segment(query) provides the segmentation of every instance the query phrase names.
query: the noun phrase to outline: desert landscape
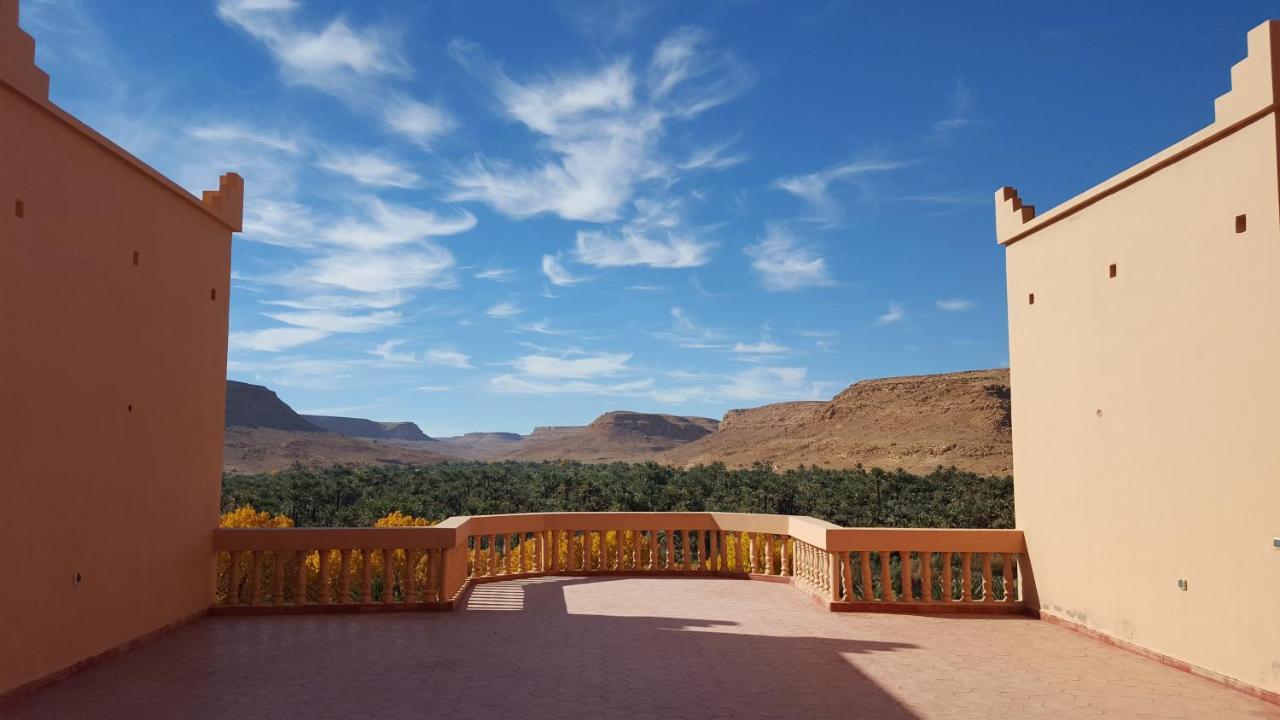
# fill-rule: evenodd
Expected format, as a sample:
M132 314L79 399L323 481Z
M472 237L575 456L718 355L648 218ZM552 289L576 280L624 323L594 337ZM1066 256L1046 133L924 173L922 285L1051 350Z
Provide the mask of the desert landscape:
M605 413L583 426L539 426L527 435L508 432L482 432L432 439L411 422L298 414L266 387L228 380L224 460L226 473L260 473L284 470L294 466L321 467L332 465L409 465L459 460L512 461L653 462L681 467L717 463L736 469L763 462L780 469L808 465L830 468L875 467L924 473L942 465L984 475L1006 475L1012 473L1009 379L1007 368L859 381L827 401L786 402L728 411L721 420L620 410Z

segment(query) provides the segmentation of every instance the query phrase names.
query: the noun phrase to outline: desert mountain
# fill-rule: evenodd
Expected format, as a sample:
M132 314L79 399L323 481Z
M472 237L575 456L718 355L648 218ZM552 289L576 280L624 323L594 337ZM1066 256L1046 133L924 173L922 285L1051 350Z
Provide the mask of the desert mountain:
M551 426L535 428L533 433L521 441L499 450L490 457L495 459L538 460L570 459L591 462L641 462L652 459L659 453L706 436L715 431L717 421L707 418L621 411L612 411L602 415L587 426Z
M267 428L285 431L310 432L322 432L321 428L307 421L279 398L275 392L263 386L228 380L226 388L225 423L226 427Z
M381 441L360 437L349 437L320 427L297 413L266 387L228 380L227 385L223 472L242 473L278 472L299 464L316 467L332 465L417 464L439 462L448 458L435 450L436 442ZM406 423L424 437L414 424ZM385 430L389 432L406 432L402 430ZM396 427L401 423L387 423Z
M501 432L473 432L458 436L437 438L446 445L444 452L461 458L472 459L484 459L492 457L508 449L513 445L522 441L526 437L517 433Z
M720 422L707 418L621 411L606 412L587 426L539 426L528 437L512 433L474 433L432 441L414 423L386 423L360 419L298 415L267 388L229 381L224 469L235 472L270 472L294 465L429 463L457 459L488 460L577 460L587 462L658 462L684 466L718 461L737 468L762 461L781 467L809 464L830 467L864 466L925 472L937 466L954 466L981 474L1006 474L1012 471L1008 370L1000 369L861 381L827 401L787 402L727 412Z
M728 412L715 433L663 453L656 460L682 466L719 461L731 466L745 466L761 460L784 468L808 463L830 467L868 466L926 472L939 465L954 466L983 475L1012 473L1009 378L1007 369L989 370L868 380L856 383L826 402L791 402Z
M433 441L415 423L406 421L394 422L380 422L366 419L334 416L310 415L301 415L305 420L323 429L350 437L386 440L398 440L428 442Z

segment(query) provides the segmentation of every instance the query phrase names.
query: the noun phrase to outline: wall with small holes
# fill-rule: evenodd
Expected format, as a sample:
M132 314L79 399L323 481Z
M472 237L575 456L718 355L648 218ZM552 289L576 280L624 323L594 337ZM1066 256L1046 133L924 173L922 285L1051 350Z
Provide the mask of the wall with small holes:
M212 530L216 525L220 476L231 227L204 205L48 102L30 74L29 39L16 28L16 0L0 0L0 297L0 578L0 693L20 687L206 609L212 596Z
M1026 538L1040 610L1256 688L1280 693L1280 554L1271 543L1280 530L1280 195L1277 180L1277 118L1273 109L1242 125L1224 125L1187 147L1188 153L1117 190L1106 183L1048 214L1039 228L1007 245L1007 266L1016 516ZM997 197L997 212L1009 212L1011 206Z

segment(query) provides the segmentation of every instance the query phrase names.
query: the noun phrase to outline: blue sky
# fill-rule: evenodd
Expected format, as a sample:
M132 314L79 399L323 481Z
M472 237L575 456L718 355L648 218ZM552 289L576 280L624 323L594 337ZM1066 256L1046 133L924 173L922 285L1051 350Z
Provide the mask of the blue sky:
M604 2L249 0L90 2L86 0L23 0L23 25L38 41L38 63L52 74L52 99L193 191L214 187L218 173L235 169L247 179L246 228L234 244L228 377L269 385L298 410L416 422L431 435L583 423L612 408L720 416L727 409L787 400L824 399L858 379L1007 365L1003 254L993 239L992 191L1014 184L1028 202L1047 209L1211 122L1213 98L1229 89L1229 66L1244 56L1246 31L1276 11L1270 2L958 3Z

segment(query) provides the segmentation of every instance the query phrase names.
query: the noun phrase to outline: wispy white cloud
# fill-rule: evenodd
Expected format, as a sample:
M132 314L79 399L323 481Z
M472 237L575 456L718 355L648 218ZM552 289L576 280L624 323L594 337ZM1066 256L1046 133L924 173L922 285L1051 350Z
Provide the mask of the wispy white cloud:
M417 174L391 159L374 153L334 151L318 160L317 164L320 168L346 176L363 185L378 187L415 188L421 179Z
M514 317L524 312L523 308L512 302L503 301L495 304L486 310L484 313L490 317L502 319Z
M541 268L542 272L553 285L560 286L569 286L583 282L585 278L575 276L565 267L559 253L552 255L542 255Z
M287 312L265 313L268 317L290 325L322 331L326 333L358 333L369 332L395 325L400 321L400 314L392 311L382 311L363 314L351 314L321 311L301 311L299 312Z
M703 147L696 150L685 160L677 163L676 167L682 170L720 170L735 166L746 161L746 155L741 153L729 154L728 150L737 138L720 144Z
M303 151L302 145L297 139L273 134L242 125L227 123L223 124L199 125L186 130L191 137L210 142L225 143L240 143L296 155Z
M557 396L571 394L610 395L639 395L653 386L653 380L649 378L616 383L607 383L579 380L542 380L508 374L501 374L490 379L491 384L496 391L507 393Z
M970 310L977 306L975 302L966 299L958 298L951 298L936 301L936 307L940 310L948 312L961 312Z
M475 273L473 277L480 279L498 282L506 282L513 279L517 271L512 268L494 267L490 267Z
M947 117L934 123L931 128L931 132L925 139L933 141L941 141L946 139L953 133L974 123L972 116L973 108L973 94L963 77L958 77L949 99L950 103L950 112Z
M751 266L759 276L762 287L771 292L781 292L798 290L803 288L829 286L834 284L829 272L825 259L801 244L785 226L779 223L772 223L766 229L766 236L756 243L748 246L743 251L752 259Z
M558 5L561 12L583 35L594 40L609 40L628 35L634 32L638 25L658 6L654 3L637 0L561 0Z
M403 344L403 340L386 340L368 352L377 357L382 361L387 363L408 364L416 361L415 355L411 352L404 352L396 349Z
M735 353L753 355L764 355L785 354L791 352L791 349L767 339L754 343L748 343L736 342L731 350Z
M774 186L791 194L804 201L808 207L809 213L806 219L826 225L833 225L843 217L843 207L830 191L834 182L850 182L871 174L895 170L904 167L907 163L891 159L874 158L846 162L817 172L780 178L774 182Z
M882 325L895 323L899 322L905 318L905 311L903 306L895 302L890 303L887 311L877 317L877 323Z
M217 0L217 13L224 22L243 31L266 48L279 67L282 78L289 84L312 87L339 98L354 110L379 116L388 130L424 146L456 126L446 110L411 98L394 88L394 82L411 76L411 69L403 54L400 30L389 26L354 27L341 15L319 26L307 27L298 17L299 3L294 0Z
M447 111L437 106L406 98L401 98L392 102L385 111L385 121L390 129L422 146L428 146L439 137L457 128L457 123Z
M431 393L444 392L448 392L452 390L452 388L444 386L423 385L425 386L418 386L413 388L414 391Z
M218 15L226 22L239 28L263 44L280 65L282 73L288 82L309 85L328 91L340 91L357 79L381 76L406 74L409 70L400 52L398 38L388 30L376 28L352 28L343 17L334 18L318 30L304 29L297 22L293 12L300 6L295 0L219 0L217 4Z
M499 64L487 59L476 44L456 39L448 46L452 57L491 86L504 114L538 136L545 161L524 167L478 157L454 174L452 199L484 202L505 215L521 218L550 213L572 221L610 222L620 219L622 206L633 198L640 184L668 180L673 168L659 156L658 147L668 121L693 117L742 93L751 83L750 73L729 55L705 49L706 33L686 28L671 34L658 45L641 80L628 59L610 60L594 70L553 73L522 83L511 78Z
M325 331L313 328L293 327L278 327L258 330L231 332L228 337L229 351L277 352L319 340L330 335Z
M470 361L470 356L459 351L451 349L435 348L425 352L423 358L427 363L463 369L470 369L473 367Z
M560 356L538 353L518 358L511 363L520 373L534 377L572 379L584 379L615 375L627 369L626 364L633 356L629 353L603 353L581 356Z
M674 343L681 347L693 349L708 349L723 350L731 347L722 331L700 325L693 315L680 306L673 306L670 311L672 325L668 329L652 333L655 338Z
M468 231L475 227L477 219L470 213L462 210L446 215L412 206L387 203L375 197L364 198L362 213L358 215L348 215L332 222L320 236L324 241L338 246L363 250L380 250L398 246L409 245L432 238L454 235Z
M596 267L646 266L656 268L686 268L702 266L709 262L713 245L678 233L668 233L665 240L657 240L630 228L624 228L619 236L615 236L603 231L579 231L576 236L574 256L578 262Z

